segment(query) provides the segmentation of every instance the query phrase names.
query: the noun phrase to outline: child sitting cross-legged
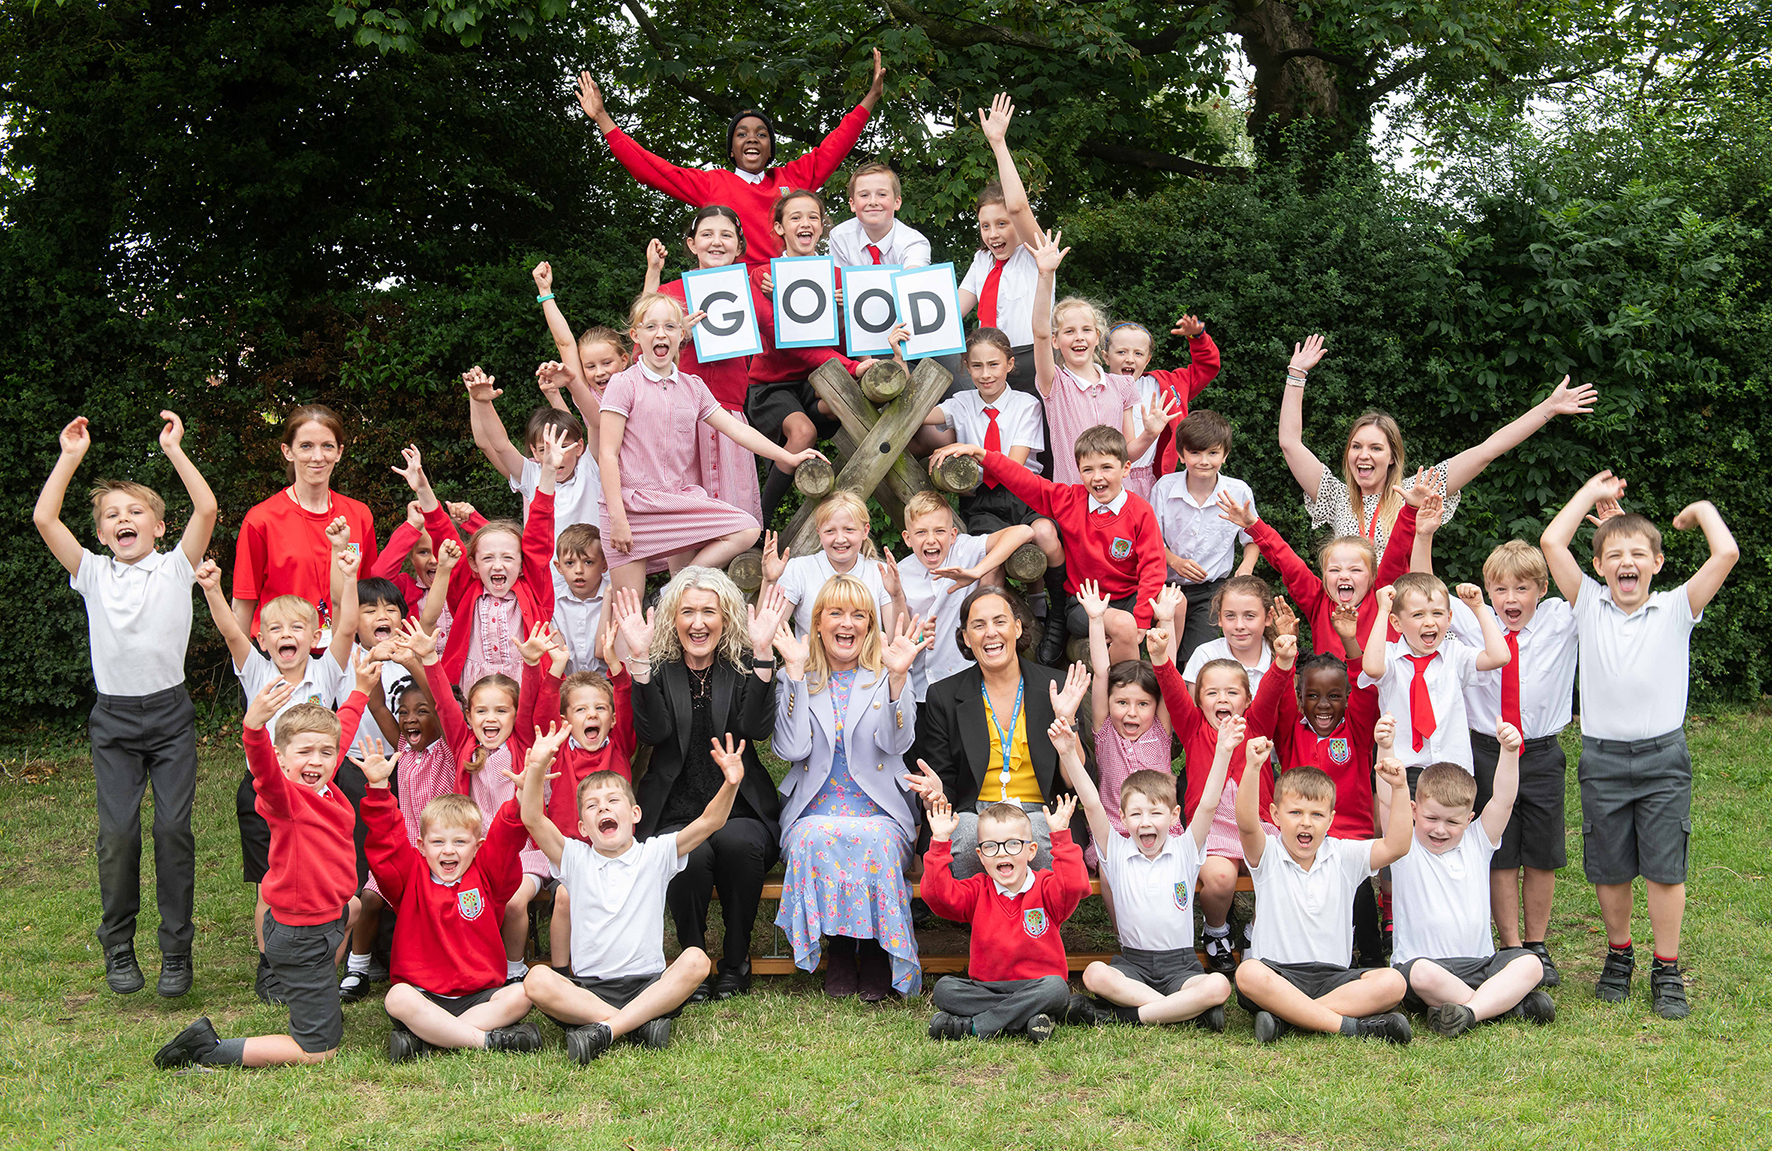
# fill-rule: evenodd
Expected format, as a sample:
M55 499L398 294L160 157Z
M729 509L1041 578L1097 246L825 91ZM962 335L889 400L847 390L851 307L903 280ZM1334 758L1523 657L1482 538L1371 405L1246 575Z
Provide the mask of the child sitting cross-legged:
M1091 889L1080 851L1067 830L1077 801L1067 795L1046 811L1054 868L1035 872L1030 868L1037 849L1030 820L1018 804L996 803L978 815L978 856L985 872L960 881L951 878L952 837L959 820L945 799L936 800L929 813L931 843L926 855L921 895L940 917L972 924L967 977L946 975L935 984L932 997L937 1010L928 1028L932 1039L988 1038L1004 1033L1023 1033L1036 1044L1049 1038L1070 1007L1069 967L1059 929Z
M1495 737L1500 747L1491 798L1480 813L1475 812L1476 779L1456 764L1434 764L1421 773L1413 806L1415 843L1409 853L1391 865L1393 911L1395 922L1393 961L1408 983L1408 1006L1429 1011L1433 1029L1445 1038L1455 1038L1480 1022L1514 1015L1543 1025L1555 1020L1555 1007L1549 996L1538 988L1544 969L1536 954L1518 947L1495 951L1490 932L1489 861L1497 849L1510 818L1518 786L1521 736L1513 725L1497 719ZM1404 795L1390 797L1392 808L1405 804Z
M642 817L629 781L614 771L602 771L586 777L577 787L581 839L566 838L544 810L544 774L566 731L544 737L537 731L536 748L547 753L532 758L522 777L519 797L524 824L539 847L560 873L562 887L570 893L572 912L571 968L566 974L544 966L531 967L524 986L535 1005L565 1029L568 1055L582 1065L599 1056L619 1037L629 1036L644 1047L658 1049L668 1045L672 1020L712 969L709 958L700 948L688 947L667 966L663 950L663 921L667 886L686 865L688 856L727 821L745 771L743 741L710 739L712 756L724 781L699 817L680 830L636 842L633 834Z
M1265 831L1257 813L1259 787L1241 787L1237 797L1238 828L1254 885L1257 911L1251 945L1236 973L1239 1004L1255 1015L1255 1037L1262 1043L1272 1043L1293 1027L1326 1033L1378 1037L1394 1043L1408 1043L1413 1035L1407 1019L1395 1010L1408 988L1403 976L1393 968L1349 969L1352 946L1352 910L1355 888L1379 869L1408 854L1412 829L1410 806L1393 804L1384 840L1342 840L1327 836L1334 816L1335 786L1319 768L1299 767L1280 776L1268 815L1278 834ZM1244 773L1264 770L1271 747L1269 739L1250 739ZM1398 790L1406 785L1401 762L1388 758L1377 764L1378 776ZM1287 645L1293 637L1281 636L1275 646Z
M423 810L417 846L408 840L405 824L388 785L395 766L373 741L360 762L369 787L362 805L372 872L386 902L397 910L390 961L393 982L383 1004L394 1025L389 1038L389 1059L401 1062L429 1052L433 1047L532 1052L541 1048L541 1033L534 1022L521 1022L532 1007L521 985L506 982L505 951L501 930L503 905L523 880L519 856L527 836L513 803L506 803L484 836L481 812L470 797L451 793L434 798Z
M1244 719L1235 717L1220 728L1215 755L1200 805L1183 835L1171 835L1170 830L1181 814L1172 773L1142 769L1129 775L1118 790L1124 833L1111 826L1100 795L1084 767L1073 726L1061 715L1047 733L1059 755L1060 769L1077 793L1099 850L1104 894L1113 891L1121 953L1107 963L1093 962L1083 971L1083 985L1112 1004L1110 1018L1123 1022L1155 1024L1192 1021L1213 1032L1223 1032L1231 983L1223 974L1205 972L1194 949L1192 896L1204 854L1205 843L1232 755L1245 739Z

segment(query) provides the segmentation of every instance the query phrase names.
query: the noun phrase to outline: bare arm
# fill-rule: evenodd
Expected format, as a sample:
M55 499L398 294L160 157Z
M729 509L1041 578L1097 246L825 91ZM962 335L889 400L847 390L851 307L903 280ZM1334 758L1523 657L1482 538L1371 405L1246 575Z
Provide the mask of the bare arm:
M1089 623L1089 644L1090 664L1093 678L1091 700L1094 722L1098 725L1108 717L1108 673L1110 665L1110 653L1105 627L1105 615L1109 605L1095 581L1086 581L1080 586L1077 598L1086 611Z
M1714 597L1739 558L1739 548L1717 509L1708 501L1699 501L1682 510L1673 520L1675 530L1689 530L1695 523L1702 529L1710 549L1710 557L1685 585L1691 611L1695 617L1701 613Z
M1235 808L1240 841L1246 864L1251 868L1259 866L1266 846L1266 834L1261 825L1259 809L1259 778L1272 742L1265 738L1257 738L1247 741L1244 765L1235 802ZM1208 812L1208 828L1211 810L1202 802L1196 810L1195 817L1197 822L1202 811Z
M1104 850L1117 839L1117 833L1113 830L1094 781L1090 778L1082 757L1078 742L1079 738L1069 720L1061 716L1049 727L1048 736L1059 756L1060 771L1075 793L1085 812L1092 838L1098 846L1098 850Z
M238 600L232 610L220 589L220 570L213 560L205 560L196 567L196 579L203 592L213 621L229 650L235 668L243 670L251 652L251 643L245 626L237 617ZM247 620L249 624L252 601L245 601L248 609Z
M1203 852L1221 798L1230 763L1237 748L1243 741L1247 730L1243 717L1235 717L1221 729L1215 748L1213 760L1193 817L1186 830L1193 839L1198 850ZM1259 737L1252 743L1262 745L1271 750L1271 741L1265 737ZM1259 786L1250 789L1259 794ZM1265 762L1265 751L1261 759Z
M60 518L66 492L91 442L86 417L76 417L60 433L61 453L36 502L33 517L35 526L56 559L71 576L77 574L83 558L84 549L72 532Z
M714 760L723 773L724 781L701 815L677 833L676 843L679 856L687 855L723 826L729 817L744 771L743 754L746 741L740 740L734 749L731 733L727 733L724 748L718 739L712 740Z
M1394 588L1388 585L1379 589L1376 595L1376 611L1374 615L1374 631L1378 633L1367 646L1362 656L1362 670L1367 677L1375 681L1382 679L1386 670L1386 644L1383 639L1383 632L1379 631L1390 614L1395 596Z
M1042 398L1050 394L1056 374L1052 351L1051 311L1056 269L1070 249L1059 248L1062 232L1040 235L1037 244L1028 245L1035 256L1039 271L1031 319L1034 342L1035 373L1036 385Z
M784 448L775 444L721 407L701 421L758 456L769 459L781 465L784 470L791 471L807 458L826 459L820 452L810 448L798 453L790 453Z
M1302 409L1305 378L1325 354L1321 335L1312 334L1301 344L1297 344L1287 370L1288 378L1284 390L1278 418L1278 440L1289 469L1307 499L1315 499L1325 470L1324 465L1304 444L1302 438L1303 424Z
M558 748L563 744L570 728L552 726L545 734L539 727L535 729L535 741L528 753L521 776L506 769L503 774L517 784L519 807L524 826L535 844L556 868L560 864L565 844L565 837L546 812L545 783L558 777L558 773L550 773Z
M508 480L521 475L525 458L512 444L492 401L503 393L492 385L495 378L487 375L477 366L463 375L470 402L470 425L475 444L496 470Z
M1042 232L1031 206L1024 184L1006 142L1006 133L1014 113L1014 105L1006 93L999 93L993 100L990 110L979 109L981 129L992 151L1004 196L1005 208L1014 224L1019 242L1031 246L1037 242Z
M1590 411L1598 391L1590 384L1572 388L1566 375L1547 398L1479 444L1460 453L1446 462L1446 486L1448 494L1459 491L1499 456L1517 446L1546 425L1558 414L1584 414Z
M1483 640L1483 650L1476 655L1475 666L1478 671L1491 671L1505 666L1511 659L1511 652L1492 612L1486 609L1483 603L1481 589L1471 584L1459 584L1456 590L1457 596L1478 620Z
M1541 535L1540 544L1552 577L1563 597L1573 605L1576 601L1583 583L1583 572L1570 549L1575 533L1580 527L1588 510L1602 499L1619 500L1628 484L1607 470L1590 478L1567 505L1556 515Z
M1509 823L1518 792L1520 754L1523 742L1521 733L1511 725L1497 719L1496 738L1500 746L1492 786L1491 799L1480 814L1483 828L1492 843L1499 844Z
M1409 851L1413 834L1413 806L1410 801L1403 764L1395 758L1384 758L1377 766L1377 777L1388 791L1388 813L1384 839L1373 844L1368 865L1374 870L1387 866L1406 855Z
M192 500L192 513L180 541L179 547L193 567L201 562L208 548L218 514L218 501L206 480L181 447L185 428L177 413L163 410L158 414L167 422L159 437L162 449L179 476Z
M602 419L599 440L599 459L600 477L611 526L611 543L617 552L624 554L633 546L621 493L620 450L627 422L626 414L607 412Z

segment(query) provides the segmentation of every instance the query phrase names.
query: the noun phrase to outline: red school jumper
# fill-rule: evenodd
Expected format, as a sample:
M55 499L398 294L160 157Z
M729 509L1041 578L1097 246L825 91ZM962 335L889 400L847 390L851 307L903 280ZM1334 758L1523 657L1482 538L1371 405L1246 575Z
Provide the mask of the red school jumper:
M637 743L631 700L632 680L623 667L609 677L613 691L613 726L602 747L592 750L581 748L570 738L560 747L553 769L560 776L549 783L547 813L561 833L569 838L583 840L577 803L578 786L588 776L600 771L613 771L632 782L631 760ZM538 704L538 712L548 719L554 718Z
M518 601L524 639L530 628L553 619L554 594L551 566L555 552L554 529L554 494L537 490L521 535L522 570L512 589ZM463 547L463 557L451 571L446 596L453 623L441 659L450 685L459 680L468 657L468 645L474 637L472 610L485 588L469 566L466 548L442 505L426 514L426 530L439 550L445 540L454 540ZM441 715L451 710L440 705L455 696L447 687L440 696L433 691ZM526 730L519 732L528 740L530 733Z
M1163 703L1168 709L1174 733L1182 744L1185 758L1182 798L1183 825L1190 823L1203 793L1216 753L1218 734L1196 705L1181 673L1170 659L1153 666ZM1278 713L1277 690L1268 686L1273 676L1271 668L1245 712L1246 737L1233 752L1226 779L1242 779L1248 739L1268 735L1273 731ZM1263 771L1264 780L1272 773Z
M261 895L280 923L291 926L328 924L338 919L358 888L354 835L357 813L336 780L321 794L288 779L282 772L271 739L264 728L244 727L243 742L255 792L255 808L270 827L269 866L260 887ZM346 748L354 738L368 700L355 690L338 712L344 730L339 747Z
M366 577L387 579L398 587L406 601L408 618L419 618L427 589L417 583L416 578L402 569L410 553L420 540L422 530L412 526L409 522L403 521L394 530L377 556L373 565L366 570ZM469 537L489 520L477 511L464 520L459 529ZM438 546L433 538L433 549Z
M948 869L952 859L951 841L933 840L927 852L921 887L922 896L937 916L972 925L967 975L974 980L989 982L1035 979L1054 975L1069 979L1069 965L1059 929L1092 890L1081 852L1067 829L1053 828L1050 834L1053 869L1033 871L1034 883L1027 891L1009 898L998 894L994 881L986 873L955 881Z
M1156 381L1160 395L1181 408L1180 414L1172 420L1159 435L1155 474L1160 477L1179 470L1179 451L1175 441L1175 429L1188 413L1189 405L1216 377L1220 370L1220 354L1215 343L1208 334L1203 332L1190 340L1190 365L1181 369L1149 371L1144 373Z
M1247 530L1261 553L1281 574L1284 585L1310 626L1315 652L1345 658L1345 651L1331 621L1335 603L1324 590L1322 578L1292 551L1276 530L1259 519ZM1376 589L1391 584L1409 568L1415 533L1416 509L1406 503L1400 511L1368 593L1358 606L1356 634L1364 648L1376 617ZM1349 661L1354 675L1359 670Z
M1160 527L1149 503L1129 492L1119 513L1096 514L1092 509L1094 499L1082 485L1057 484L1034 475L1027 468L996 451L986 451L983 464L985 472L1038 513L1052 519L1059 528L1066 553L1066 591L1073 596L1084 581L1095 580L1109 600L1135 595L1132 613L1139 628L1149 628L1152 617L1150 601L1158 595L1168 574Z
M501 986L506 980L506 952L501 932L504 907L523 879L518 856L528 837L513 800L500 809L468 869L450 886L436 880L425 857L408 842L403 820L390 789L370 787L362 803L362 816L368 831L366 846L370 867L385 900L397 910L390 960L391 979L438 995L457 997Z
M1373 733L1379 714L1376 687L1361 688L1352 683L1342 722L1327 736L1318 736L1299 711L1294 684L1296 669L1282 669L1273 666L1263 681L1264 689L1268 679L1283 680L1275 739L1283 771L1305 766L1318 767L1331 777L1336 787L1334 815L1329 836L1347 839L1370 839L1374 837L1372 772L1375 748ZM1263 812L1267 811L1273 787L1272 776L1264 772Z

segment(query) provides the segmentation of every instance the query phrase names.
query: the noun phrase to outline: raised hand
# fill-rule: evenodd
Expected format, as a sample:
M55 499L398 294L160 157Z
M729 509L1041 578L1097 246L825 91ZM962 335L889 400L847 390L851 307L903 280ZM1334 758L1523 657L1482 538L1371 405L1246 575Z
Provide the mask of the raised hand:
M1222 518L1244 529L1248 529L1258 521L1251 502L1238 503L1228 491L1223 491L1216 497Z
M580 106L586 116L594 121L600 129L607 130L613 127L614 123L607 110L600 90L588 71L580 71L577 89Z
M401 633L411 653L422 661L436 654L436 632L427 632L416 619L406 619L401 626Z
M1042 275L1049 275L1055 272L1071 249L1067 247L1062 248L1058 247L1062 241L1062 231L1053 231L1049 230L1037 238L1036 244L1030 246L1030 250L1035 257L1038 270Z
M1077 796L1067 793L1057 797L1051 808L1044 809L1050 832L1068 828L1077 805Z
M365 741L361 757L352 759L362 772L370 788L386 788L396 765L394 761L387 759L385 752L385 747L379 739L370 738Z
M563 389L568 389L573 377L569 369L560 361L547 361L538 365L535 373L539 389L545 394L557 394Z
M776 632L788 610L788 603L784 592L776 584L770 584L761 594L756 605L747 605L747 631L753 658L768 658Z
M612 590L610 605L623 642L631 655L644 658L650 651L653 636L656 608L642 613L640 592L636 589L620 588Z
M516 645L526 664L533 666L539 664L542 658L549 650L552 631L551 623L547 621L540 621L531 626L526 638L520 639Z
M1393 757L1385 757L1380 759L1376 766L1376 773L1379 779L1389 785L1392 790L1393 797L1407 797L1407 778L1404 766L1401 761Z
M1193 314L1184 314L1171 330L1170 334L1190 339L1195 338L1204 333L1206 325Z
M291 698L295 686L279 676L266 685L253 700L246 712L243 721L246 728L263 728Z
M1673 519L1672 526L1675 530L1686 531L1701 525L1700 515L1706 510L1715 511L1714 505L1709 500L1700 500L1686 506Z
M1296 344L1288 366L1289 373L1293 371L1307 373L1315 367L1325 355L1325 344L1321 334L1313 333L1300 344Z
M1062 715L1058 715L1049 726L1047 736L1056 753L1062 758L1077 747L1077 738L1071 721ZM1055 688L1055 684L1048 687Z
M1482 590L1476 585L1468 583L1459 583L1456 588L1456 595L1464 604L1474 612L1479 611L1483 601Z
M978 113L981 131L988 143L993 145L1005 142L1007 132L1014 113L1014 105L1007 93L998 93L993 99L990 109L979 109Z
M462 374L464 384L472 401L489 403L502 395L502 391L493 386L496 378L487 374L477 365Z
M404 465L400 467L391 467L391 471L403 478L411 490L417 493L422 493L430 487L429 482L422 465L422 454L415 444L409 444L401 450ZM420 526L422 526L422 512L420 513Z
M169 410L161 410L158 417L166 423L159 433L159 443L163 452L170 455L181 447L185 431L184 425L177 413Z
M877 561L880 572L883 587L889 596L897 600L902 594L902 586L899 573L889 545L881 549L885 558L881 561Z
M1217 749L1225 751L1233 751L1244 739L1247 732L1247 720L1242 716L1234 716L1218 728Z
M798 679L803 672L809 653L809 648L807 643L795 637L789 624L784 620L778 627L772 640L773 644L781 659L784 671L790 674L792 678Z
M328 525L325 531L331 550L335 555L346 550L350 541L350 528L346 517L341 514L335 517Z
M546 261L540 261L532 270L531 274L538 293L544 295L552 292L553 273L550 264Z
M424 530L424 514L417 500L413 499L408 501L406 509L406 524L416 530Z
M1518 728L1497 716L1495 732L1497 742L1503 750L1511 752L1518 752L1523 745L1523 737Z
M195 570L194 574L196 581L206 592L219 590L221 578L219 566L213 559L205 558Z
M1585 384L1571 388L1569 375L1565 375L1543 403L1543 410L1549 414L1576 415L1590 413L1597 398L1597 390L1593 385Z
M1179 614L1185 616L1186 604L1186 595L1181 587L1165 583L1156 597L1149 601L1152 607L1154 619L1167 624L1175 620Z
M1444 522L1444 498L1439 492L1430 490L1417 508L1416 531L1418 535L1435 535Z
M1079 587L1077 594L1078 603L1083 607L1088 617L1093 620L1105 617L1110 602L1101 594L1098 582L1093 580L1085 580Z
M1608 468L1592 477L1583 485L1582 494L1596 504L1603 500L1620 501L1628 485L1627 481L1614 475Z
M471 503L464 501L447 501L444 505L451 520L458 526L476 514L476 510Z
M355 665L355 689L368 697L380 691L382 686L381 673L382 666L381 657L377 657L374 652L360 652Z
M778 537L774 531L766 531L764 537L764 548L762 556L763 577L770 584L776 584L780 579L786 563L791 554L791 548L783 548L777 553Z
M958 819L953 809L944 796L939 795L929 804L927 819L933 841L949 841L958 825Z
M1382 752L1389 752L1394 746L1397 723L1394 716L1387 712L1376 722L1374 730L1374 739L1375 747Z
M82 416L77 416L65 426L59 434L58 441L62 454L82 459L91 446L91 441L88 418Z
M923 621L908 613L896 619L890 642L883 647L881 656L884 667L891 676L907 676L918 654L934 644L935 637L931 628L926 635Z
M1276 597L1272 613L1276 634L1288 634L1296 637L1298 633L1298 617L1284 596Z
M525 775L531 771L544 772L551 763L571 732L571 727L554 719L545 732L538 725L534 730L534 739L525 759Z
M335 552L334 557L335 564L341 576L347 580L356 580L363 556L358 549L348 549Z
M451 539L444 542L437 552L438 564L437 576L446 579L449 573L463 557L463 551L461 545L455 540Z
M741 739L734 748L732 733L725 733L723 746L719 737L711 738L711 757L720 768L726 783L735 787L742 784L745 766L743 758L746 742Z
M1602 498L1596 502L1594 512L1586 517L1587 521L1597 527L1607 520L1624 514L1622 507L1618 500L1613 498Z
M1069 665L1062 690L1056 682L1049 682L1049 695L1054 715L1067 720L1074 719L1092 684L1092 677L1086 664L1080 660Z
M1183 409L1166 393L1160 392L1150 397L1141 414L1143 425L1147 434L1154 435L1160 434L1171 421L1182 415Z
M944 788L941 780L923 759L917 760L918 774L906 774L901 777L908 790L919 795L927 808L935 803L944 799Z
M656 238L651 238L648 243L646 250L648 271L652 273L661 273L668 257L668 248L662 241Z
M545 474L562 466L566 452L565 441L567 430L562 427L551 425L542 428L543 457L538 463Z
M872 51L873 61L873 72L868 94L876 99L883 93L883 82L886 71L883 63L880 50L876 47Z
M1331 613L1331 624L1338 636L1345 640L1356 639L1358 627L1358 609L1350 605L1342 605L1334 608Z
M1382 615L1389 615L1396 598L1395 586L1386 585L1376 590L1375 600L1378 611Z
M1264 736L1256 736L1248 740L1245 752L1245 773L1252 769L1259 772L1271 756L1273 745L1272 740Z
M1298 641L1296 635L1290 633L1277 635L1272 645L1272 662L1282 670L1289 670L1295 663L1298 650Z

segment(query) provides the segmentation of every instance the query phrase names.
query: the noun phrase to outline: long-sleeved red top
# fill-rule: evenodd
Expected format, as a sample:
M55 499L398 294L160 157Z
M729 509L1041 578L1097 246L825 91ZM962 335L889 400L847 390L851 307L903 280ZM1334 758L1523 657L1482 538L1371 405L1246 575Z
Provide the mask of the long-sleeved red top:
M1186 416L1191 403L1216 377L1220 370L1220 353L1210 336L1203 332L1190 340L1190 363L1186 368L1152 371L1145 373L1157 382L1160 394L1179 406L1182 410L1159 435L1155 474L1162 476L1178 470L1179 453L1175 441L1175 429Z
M472 862L451 885L436 880L425 857L407 841L404 822L389 789L371 787L362 802L369 865L384 898L397 912L390 957L391 978L434 994L455 997L501 986L506 980L506 951L501 932L505 905L523 878L518 855L527 838L515 800L505 804L492 822Z
M538 623L552 622L555 592L551 567L555 552L554 519L554 494L537 490L521 535L522 572L511 588L517 599L524 635ZM464 671L470 645L476 638L472 612L479 597L486 591L472 569L463 543L464 556L450 572L447 593L449 611L454 620L441 660L450 684L458 680ZM426 513L426 529L439 549L446 539L462 543L445 509L441 506ZM440 705L454 694L448 691L436 696L440 713L448 710Z
M614 157L641 183L697 208L718 203L733 208L740 218L745 244L744 260L752 264L765 263L782 252L782 241L773 231L774 205L786 189L818 190L839 169L858 140L869 115L867 107L858 105L814 149L783 165L765 169L760 180L753 184L729 169L695 169L676 166L647 151L619 128L605 135Z
M420 539L421 531L405 520L391 534L386 544L377 555L374 563L366 574L370 577L386 579L397 585L406 601L408 618L416 618L420 615L426 591L411 574L403 570L407 558ZM464 520L459 529L469 537L488 521L476 511Z
M764 351L750 358L748 373L751 383L759 384L806 379L817 368L829 359L839 360L850 374L854 374L857 362L845 356L835 347L777 348L773 341L774 327L773 300L770 294L763 292L760 281L770 270L770 266L765 263L752 266L750 273L754 301L762 336Z
M505 745L511 749L511 771L521 774L528 748L534 741L535 716L558 717L560 677L553 674L551 666L526 665L520 687L517 714L512 731ZM455 705L443 661L424 665L429 688L437 704L436 711L443 730L443 736L455 757L457 772L454 792L471 796L472 775L468 766L480 743L459 705Z
M581 832L577 798L578 785L586 778L599 771L613 771L632 782L631 760L637 743L632 707L632 681L624 667L618 667L610 677L613 694L613 726L602 746L594 750L583 749L570 739L559 749L553 769L559 776L548 783L547 813L558 829L569 838L586 839ZM544 723L554 718L538 704L538 712Z
M1066 828L1051 829L1052 869L1035 871L1033 886L1010 898L997 893L995 882L986 873L955 881L948 869L953 855L950 841L933 840L926 854L920 894L938 916L972 925L968 970L971 979L988 982L1032 979L1050 976L1069 977L1069 966L1059 927L1092 890L1081 852Z
M1167 568L1160 526L1149 503L1129 491L1119 512L1096 513L1094 499L1082 485L1056 484L1030 472L1026 467L995 451L987 451L983 465L986 472L1035 511L1054 520L1062 536L1066 559L1066 590L1073 596L1084 581L1095 580L1109 600L1135 595L1132 613L1139 628L1149 628L1152 616L1150 601L1158 595L1166 579Z
M1218 732L1207 720L1195 703L1180 672L1171 660L1165 660L1153 666L1163 703L1168 710L1175 734L1182 744L1185 760L1183 787L1183 824L1190 822L1202 796L1216 752ZM1262 684L1245 713L1246 735L1232 755L1226 778L1242 778L1248 738L1271 735L1278 711L1276 690L1271 690L1265 675Z
M1379 716L1376 687L1364 688L1351 684L1343 719L1329 735L1319 736L1300 713L1295 692L1295 669L1282 669L1275 665L1263 680L1264 689L1269 678L1283 682L1274 737L1283 771L1303 766L1315 766L1329 775L1337 787L1330 835L1335 838L1367 839L1374 838L1372 769L1374 762L1374 728ZM1265 813L1272 798L1273 779L1265 772L1261 811Z
M312 925L329 923L339 918L358 887L354 834L357 816L350 800L336 783L319 793L285 777L265 728L244 727L243 742L256 796L255 808L270 827L269 865L259 891L279 922L289 925ZM341 752L354 739L367 699L355 690L338 712L344 730L339 745Z
M1342 643L1331 622L1335 603L1324 589L1322 577L1292 551L1277 531L1263 521L1258 520L1247 530L1264 557L1279 570L1284 584L1309 625L1316 653L1347 658ZM1389 585L1409 569L1415 534L1416 509L1406 503L1398 515L1370 588L1357 609L1357 635L1363 648L1376 618L1376 590Z

